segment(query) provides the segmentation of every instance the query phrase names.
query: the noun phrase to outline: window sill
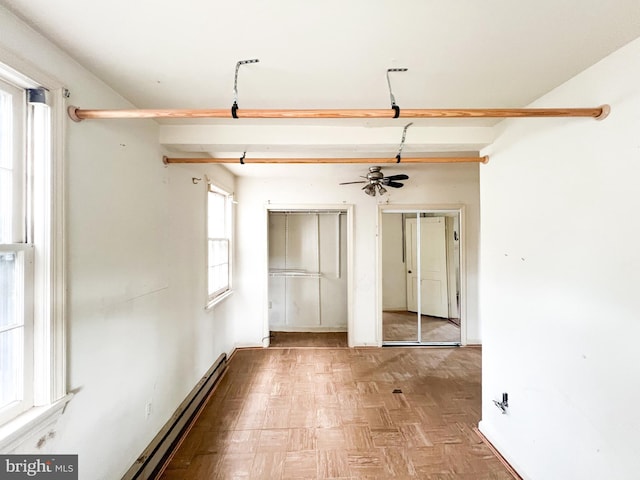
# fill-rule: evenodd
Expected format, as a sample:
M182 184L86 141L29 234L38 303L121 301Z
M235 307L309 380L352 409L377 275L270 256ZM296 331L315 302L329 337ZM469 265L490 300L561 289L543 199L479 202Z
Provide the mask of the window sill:
M206 312L214 308L216 305L220 303L232 295L233 291L234 290L229 290L224 293L218 296L212 300L208 302L205 308Z
M15 450L25 442L31 438L42 434L46 429L54 424L62 414L67 404L73 396L73 394L67 394L66 396L55 402L49 405L38 407L34 407L4 425L0 429L0 451L9 453Z

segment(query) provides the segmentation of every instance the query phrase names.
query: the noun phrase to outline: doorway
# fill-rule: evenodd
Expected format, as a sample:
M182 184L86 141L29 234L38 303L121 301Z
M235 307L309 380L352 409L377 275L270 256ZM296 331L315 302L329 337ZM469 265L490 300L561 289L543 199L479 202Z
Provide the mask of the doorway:
M382 345L461 345L463 322L462 313L462 208L449 210L418 210L381 209L381 233Z
M293 347L298 346L347 346L350 317L349 299L350 229L349 208L282 208L270 207L267 212L268 228L268 307L267 322L269 346Z

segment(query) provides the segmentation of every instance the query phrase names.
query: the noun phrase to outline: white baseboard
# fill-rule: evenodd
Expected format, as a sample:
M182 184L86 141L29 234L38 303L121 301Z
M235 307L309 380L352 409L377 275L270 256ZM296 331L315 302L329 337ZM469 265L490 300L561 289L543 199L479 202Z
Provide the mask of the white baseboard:
M510 466L522 480L529 480L530 478L524 472L518 462L514 461L505 445L500 441L499 437L486 422L480 421L478 425L478 429L483 436L488 440L497 452Z

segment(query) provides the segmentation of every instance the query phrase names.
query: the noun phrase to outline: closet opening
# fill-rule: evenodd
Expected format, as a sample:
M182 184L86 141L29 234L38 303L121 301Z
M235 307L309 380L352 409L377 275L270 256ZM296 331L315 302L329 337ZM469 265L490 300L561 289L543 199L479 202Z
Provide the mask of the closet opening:
M350 319L349 310L350 260L350 213L348 208L314 209L268 208L268 345L272 347L345 347L349 345L348 334Z

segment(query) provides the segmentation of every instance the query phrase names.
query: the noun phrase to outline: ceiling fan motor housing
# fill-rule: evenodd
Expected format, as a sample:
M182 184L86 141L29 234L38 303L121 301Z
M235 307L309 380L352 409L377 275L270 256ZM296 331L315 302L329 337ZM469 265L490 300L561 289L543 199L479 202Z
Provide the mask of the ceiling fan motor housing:
M369 172L367 175L367 179L372 183L378 183L382 180L384 176L381 171L381 167L379 166L371 166L373 167L369 167Z

